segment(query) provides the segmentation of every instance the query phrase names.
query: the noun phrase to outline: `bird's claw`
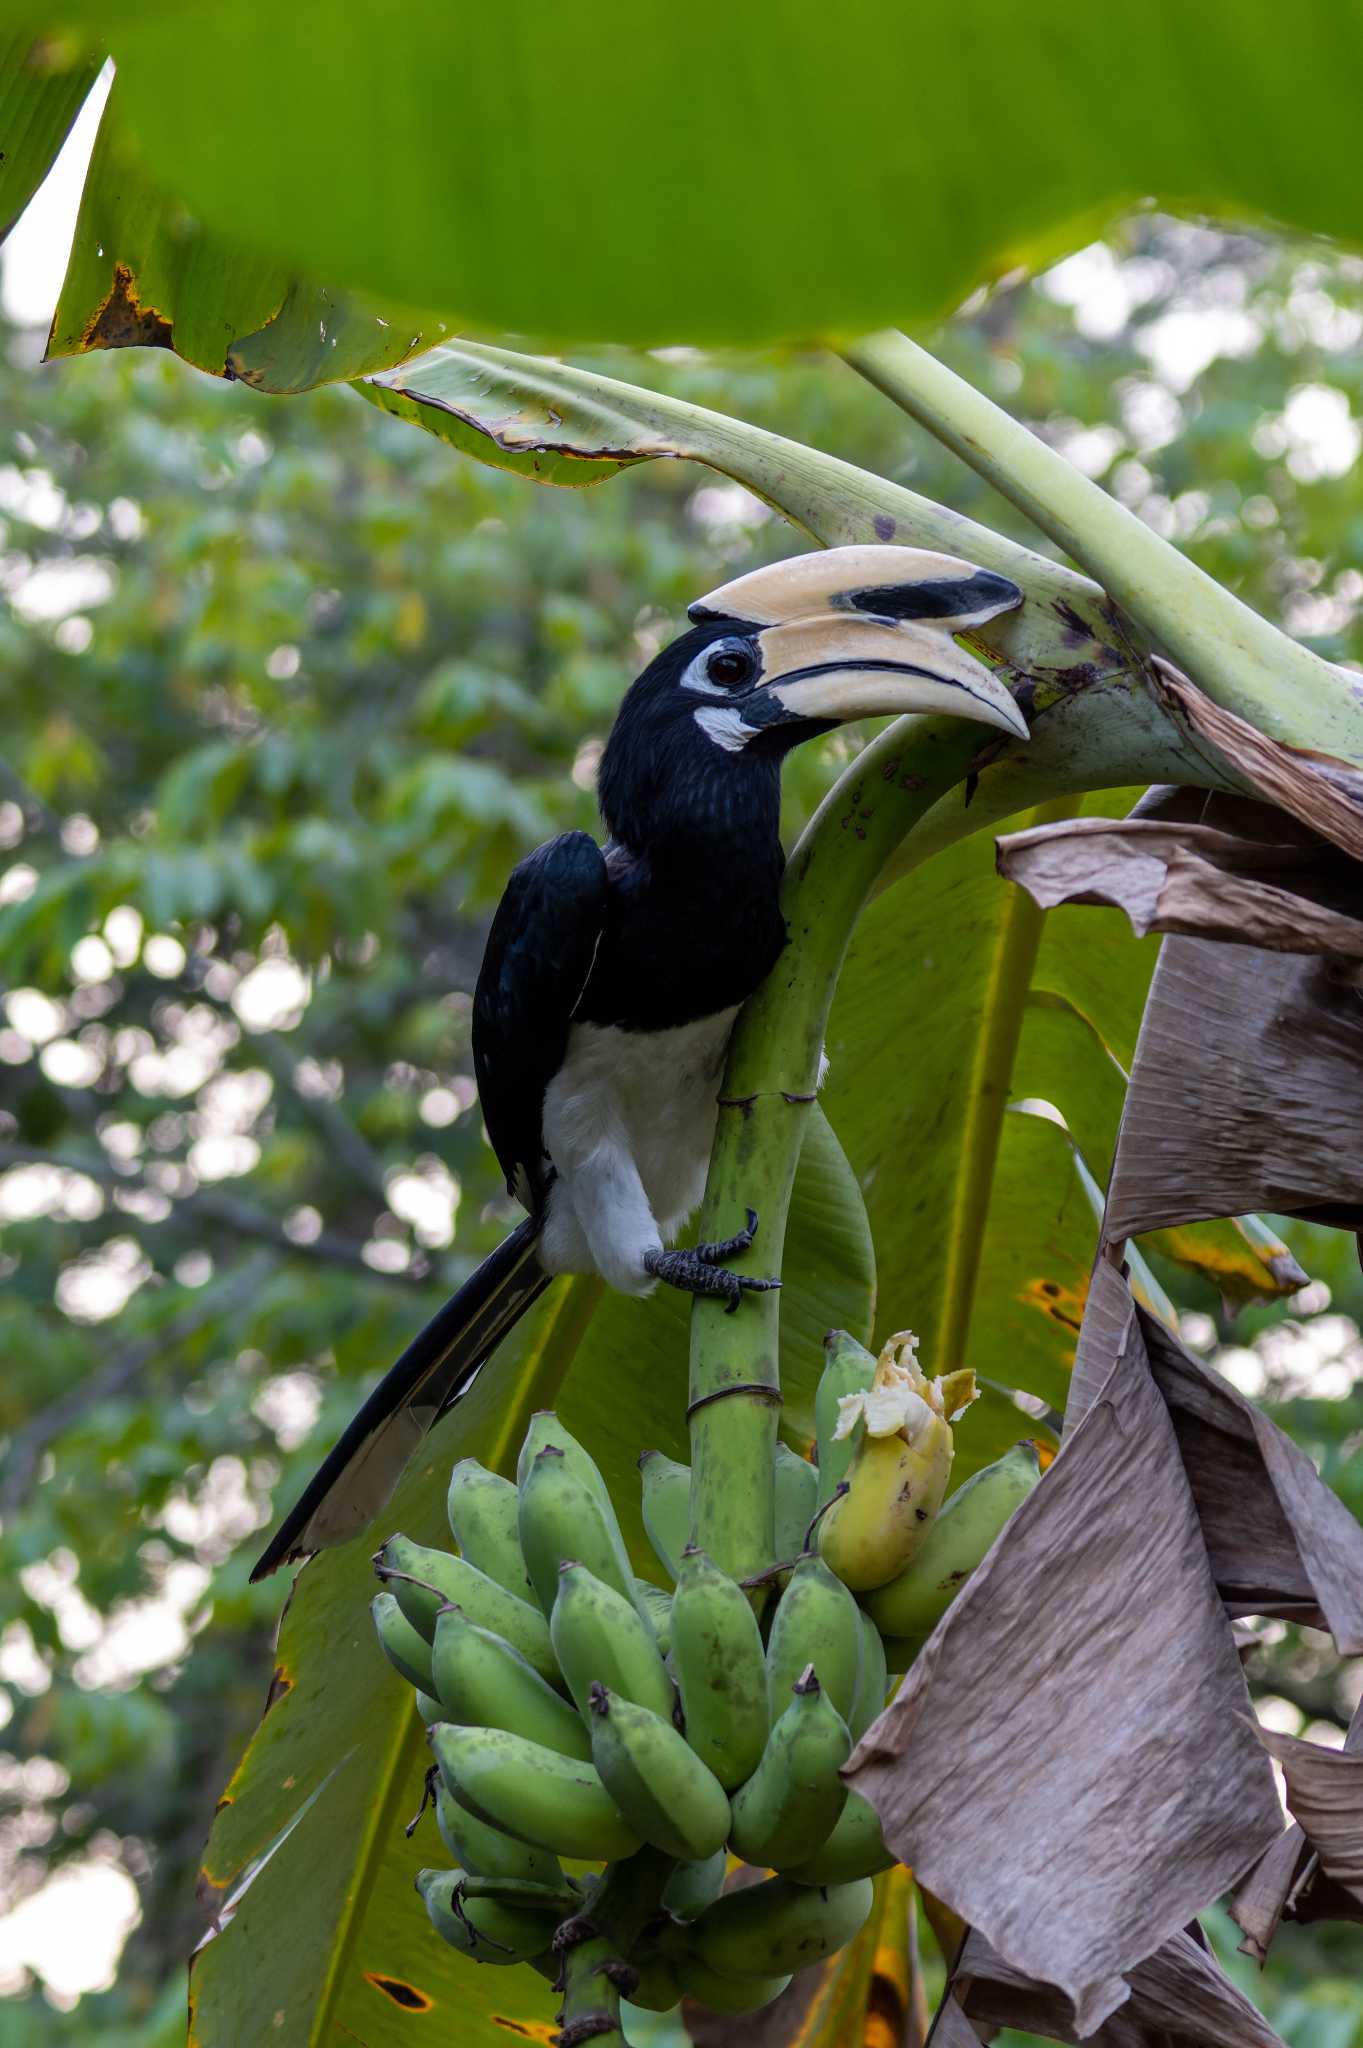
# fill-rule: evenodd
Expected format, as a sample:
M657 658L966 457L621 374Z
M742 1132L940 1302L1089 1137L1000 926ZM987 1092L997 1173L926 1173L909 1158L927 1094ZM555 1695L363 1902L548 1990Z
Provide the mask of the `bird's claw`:
M745 1229L730 1238L685 1249L651 1251L645 1255L645 1269L654 1277L694 1295L725 1298L727 1314L736 1313L744 1292L764 1292L780 1289L780 1280L737 1273L725 1266L723 1260L749 1250L759 1225L755 1210L748 1209Z

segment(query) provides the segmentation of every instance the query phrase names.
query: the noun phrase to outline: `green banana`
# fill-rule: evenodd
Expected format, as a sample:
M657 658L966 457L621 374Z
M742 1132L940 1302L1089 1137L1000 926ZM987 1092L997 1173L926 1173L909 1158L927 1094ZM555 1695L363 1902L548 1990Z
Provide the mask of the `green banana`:
M553 1411L545 1410L532 1415L519 1453L516 1483L518 1490L523 1489L535 1459L542 1450L551 1447L561 1451L568 1470L594 1493L608 1514L613 1514L609 1491L600 1469L585 1448L563 1425Z
M643 1453L638 1461L642 1479L642 1511L644 1526L655 1553L671 1577L676 1578L681 1556L689 1541L690 1513L690 1469L654 1449Z
M636 1575L633 1581L636 1608L642 1603L647 1618L652 1628L660 1655L666 1658L671 1646L672 1614L672 1595Z
M445 1709L444 1718L460 1724L507 1729L569 1757L590 1759L591 1743L579 1713L503 1639L469 1621L461 1609L450 1605L440 1611L431 1658L436 1691Z
M841 1884L877 1874L892 1867L897 1859L885 1845L878 1814L860 1794L849 1790L844 1808L830 1835L804 1863L787 1868L784 1874L799 1884L823 1887Z
M818 1474L817 1506L831 1500L851 1461L856 1440L834 1436L840 1417L839 1403L844 1398L870 1389L877 1359L845 1331L833 1330L824 1338L825 1362L816 1390L815 1409Z
M674 1975L680 1992L720 2015L739 2015L758 2010L774 2001L790 1985L790 1974L764 1978L749 1976L722 1975L711 1968L698 1955L682 1950L674 1960Z
M954 1448L953 1420L976 1396L974 1373L966 1368L930 1381L916 1361L917 1339L903 1331L890 1338L881 1353L870 1390L859 1398L860 1412L851 1433L856 1442L844 1489L820 1521L817 1538L819 1551L834 1572L855 1591L879 1587L899 1575L922 1546L947 1491ZM841 1428L846 1429L857 1407L844 1401Z
M568 1561L580 1562L635 1606L639 1605L629 1560L614 1514L574 1472L561 1449L549 1445L535 1457L520 1487L518 1515L521 1547L536 1596L546 1617L551 1615L559 1587L559 1568Z
M728 1791L743 1783L760 1761L770 1725L765 1659L759 1626L745 1593L698 1548L688 1547L682 1555L672 1606L671 1662L681 1696L688 1743Z
M668 1879L662 1891L661 1902L665 1910L679 1920L689 1921L722 1894L727 1870L727 1856L722 1847L706 1859L680 1863Z
M433 1695L419 1688L416 1692L416 1705L421 1718L428 1726L438 1721L448 1718L447 1711L442 1702Z
M627 1824L592 1765L562 1755L507 1731L439 1725L430 1731L430 1742L446 1786L457 1804L490 1826L558 1854L589 1860L627 1856L641 1846L641 1836Z
M457 1604L472 1622L503 1637L551 1683L558 1675L545 1619L535 1606L512 1595L463 1558L415 1544L403 1536L393 1536L382 1546L374 1561L379 1578L389 1580L403 1614L428 1642L433 1641L438 1613L445 1604Z
M1013 1513L1040 1480L1040 1462L1035 1444L1024 1440L995 1462L972 1475L946 1499L916 1556L899 1576L865 1596L864 1608L885 1635L923 1639L930 1634L965 1581L982 1560Z
M775 1516L774 1546L776 1560L788 1563L801 1554L805 1547L805 1536L818 1504L819 1473L815 1466L779 1441L776 1449L774 1470Z
M888 1687L888 1669L886 1648L875 1623L863 1609L860 1618L862 1641L862 1653L857 1687L848 1721L850 1735L854 1744L884 1709Z
M462 1896L469 1899L485 1899L495 1903L523 1910L552 1910L561 1918L577 1911L583 1906L585 1894L575 1880L563 1875L554 1883L550 1884L524 1878L481 1875L464 1870L461 1881Z
M596 1682L670 1720L675 1693L651 1631L630 1602L595 1576L584 1563L565 1564L550 1623L551 1640L563 1677L584 1720L589 1716L591 1685Z
M465 1892L465 1871L421 1870L415 1882L433 1926L450 1945L477 1961L506 1966L527 1960L549 1949L561 1914L551 1910L527 1910L484 1898L469 1897Z
M622 1993L622 2002L648 2012L668 2012L678 2003L682 1994L672 1963L659 1950L650 1950L630 1960L636 1973L635 1983L627 1994Z
M813 1664L829 1701L844 1720L849 1717L858 1686L862 1653L860 1613L850 1592L819 1557L807 1554L797 1562L773 1615L767 1649L768 1702L773 1719L784 1711L794 1686L808 1664Z
M868 1917L874 1896L870 1879L824 1888L805 1887L780 1876L724 1894L686 1929L686 1946L705 1967L721 1976L739 1978L763 1974L774 1976L797 1971L834 1953L853 1938Z
M371 1612L382 1650L395 1669L419 1692L431 1694L434 1688L429 1645L402 1613L394 1593L382 1590L371 1601Z
M594 1684L591 1691L591 1756L604 1785L630 1826L647 1842L667 1855L688 1862L711 1856L723 1846L730 1828L730 1805L723 1788L671 1722L607 1689L604 1685Z
M733 1797L730 1844L734 1852L755 1867L783 1870L805 1861L829 1838L840 1816L847 1794L839 1773L852 1749L847 1726L828 1702L811 1665L794 1687L794 1697L775 1722L756 1772Z
M514 1483L486 1469L474 1458L458 1460L452 1471L447 1497L447 1519L459 1553L498 1585L522 1600L531 1601L533 1594L520 1549L518 1530L518 1494Z
M521 1879L552 1888L561 1885L564 1877L556 1857L547 1850L512 1837L482 1821L456 1803L443 1782L436 1780L436 1813L438 1829L448 1853L463 1869L481 1876Z

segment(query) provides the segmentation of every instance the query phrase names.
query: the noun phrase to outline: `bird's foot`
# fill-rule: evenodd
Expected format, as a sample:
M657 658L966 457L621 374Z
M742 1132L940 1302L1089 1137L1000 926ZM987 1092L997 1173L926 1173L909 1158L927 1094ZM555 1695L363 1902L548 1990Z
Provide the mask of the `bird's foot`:
M780 1280L736 1273L725 1266L723 1260L749 1250L758 1228L757 1212L748 1209L746 1228L726 1240L701 1244L689 1249L648 1251L644 1259L645 1269L654 1277L694 1295L725 1297L727 1314L737 1310L743 1293L779 1290Z

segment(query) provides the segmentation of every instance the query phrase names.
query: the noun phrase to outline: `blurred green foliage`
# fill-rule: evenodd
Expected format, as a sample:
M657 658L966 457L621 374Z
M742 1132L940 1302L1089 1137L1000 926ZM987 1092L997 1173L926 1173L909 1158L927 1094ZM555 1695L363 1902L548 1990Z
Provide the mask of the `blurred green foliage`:
M0 1610L0 1895L13 1903L71 1858L116 1860L137 1879L142 1911L114 1987L62 2013L18 1973L0 2025L20 2048L87 2039L150 2048L182 2038L181 1963L200 1933L192 1876L216 1798L257 1717L281 1588L245 1585L260 1529L413 1330L499 1236L509 1212L473 1103L466 1009L487 918L511 862L554 830L593 823L593 761L623 687L705 588L800 539L710 474L657 462L589 493L543 491L465 462L338 389L268 402L153 353L34 366L32 337L5 335L0 372L0 697L7 737L0 805L0 1259L4 1259ZM1363 514L1351 469L1363 407L1363 264L1324 252L1145 219L1036 286L997 291L938 339L942 353L1245 595L1333 658L1359 658ZM1353 1317L1363 1306L1352 1239L1291 1225L1298 1256L1334 1293L1237 1320L1171 1270L1160 1275L1234 1366L1363 1513L1363 1407ZM1032 542L1017 515L836 363L813 358L719 361L601 355L596 366L731 411L848 457ZM1244 1978L1294 2048L1363 2045L1363 1994L1345 1930L1286 1929L1265 1978ZM1251 1679L1306 1725L1346 1721L1363 1673L1340 1667L1324 1638L1273 1624L1249 1655ZM793 832L855 740L796 755L786 786Z

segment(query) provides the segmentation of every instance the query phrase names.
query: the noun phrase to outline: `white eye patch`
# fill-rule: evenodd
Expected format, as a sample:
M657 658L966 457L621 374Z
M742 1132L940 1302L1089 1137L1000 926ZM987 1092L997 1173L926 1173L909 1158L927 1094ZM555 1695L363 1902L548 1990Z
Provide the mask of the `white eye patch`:
M740 752L750 738L755 737L758 729L746 724L737 708L731 705L709 705L696 710L693 715L697 724L710 740L730 752Z
M721 700L732 696L735 689L746 689L757 682L761 673L761 662L751 644L736 636L711 642L693 657L679 678L679 687ZM712 665L718 664L720 674L712 673ZM726 663L730 672L724 673Z
M678 681L681 688L704 694L717 700L722 700L728 695L722 686L710 680L707 671L707 665L712 649L708 647L693 657Z

